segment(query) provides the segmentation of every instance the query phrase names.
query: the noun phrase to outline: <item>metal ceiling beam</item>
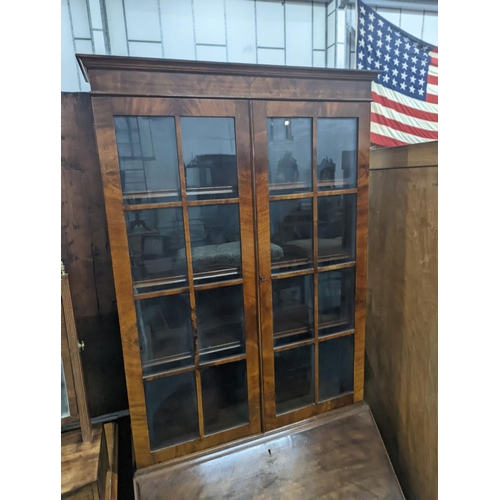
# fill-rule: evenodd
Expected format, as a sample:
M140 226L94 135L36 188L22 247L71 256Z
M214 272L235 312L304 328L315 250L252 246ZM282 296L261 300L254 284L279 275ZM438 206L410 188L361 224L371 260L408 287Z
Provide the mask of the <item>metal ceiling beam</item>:
M417 2L410 0L362 0L371 7L377 7L410 10L434 12L438 12L438 1L426 2ZM342 0L338 8L344 8L348 5L355 6L355 0Z

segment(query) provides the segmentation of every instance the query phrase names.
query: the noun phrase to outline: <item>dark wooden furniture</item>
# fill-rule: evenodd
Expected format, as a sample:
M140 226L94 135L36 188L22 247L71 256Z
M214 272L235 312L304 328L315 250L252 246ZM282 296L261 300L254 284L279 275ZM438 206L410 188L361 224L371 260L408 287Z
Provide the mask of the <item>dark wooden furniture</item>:
M78 341L68 276L61 262L61 421L62 429L69 424L78 424L78 430L62 432L61 437L61 498L68 500L117 500L117 463L118 443L117 425L113 423L92 426L88 410L86 393L80 357L80 350L85 345Z
M81 55L77 58L90 85L101 168L122 342L136 463L138 469L277 428L363 400L369 140L369 125L372 72L243 65ZM326 176L317 167L333 164Z
M233 500L278 499L297 500L313 499L350 500L369 500L373 499L405 500L368 406L362 402L348 408L344 408L267 434L259 438L210 453L187 458L138 471L134 479L136 500L154 500L160 498L168 498L173 500L226 498Z

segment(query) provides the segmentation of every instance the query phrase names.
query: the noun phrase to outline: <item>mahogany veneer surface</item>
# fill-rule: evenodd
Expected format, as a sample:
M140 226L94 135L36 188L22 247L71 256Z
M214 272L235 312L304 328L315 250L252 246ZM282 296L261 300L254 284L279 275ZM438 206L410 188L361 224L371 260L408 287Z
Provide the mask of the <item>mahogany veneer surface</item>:
M364 402L265 435L259 438L214 452L175 462L147 468L138 472L135 477L136 500L219 499L243 500L252 499L305 499L366 500L370 499L399 500L404 498L369 408Z

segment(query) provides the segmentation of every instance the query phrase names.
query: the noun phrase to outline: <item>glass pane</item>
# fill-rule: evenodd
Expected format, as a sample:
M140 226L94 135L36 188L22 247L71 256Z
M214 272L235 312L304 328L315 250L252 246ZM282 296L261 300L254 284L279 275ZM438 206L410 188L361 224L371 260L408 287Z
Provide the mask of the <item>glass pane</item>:
M275 201L270 203L271 260L273 274L286 271L304 269L309 269L313 267L313 252L312 235L313 231L312 214L312 198L307 199Z
M114 120L121 182L124 202L130 204L134 204L176 201L180 199L179 188L179 173L174 118L168 117L116 116Z
M165 289L187 286L183 219L181 208L164 208L160 209L131 211L126 212L127 233L132 274L134 285L134 294L138 294Z
M314 354L313 345L309 345L297 348L275 353L275 386L276 408L277 414L285 413L314 403L314 383L313 368L314 364L313 360Z
M318 118L317 129L317 164L318 189L342 189L355 188L357 179L357 118Z
M244 319L242 285L238 285L207 290L196 291L195 295L200 356L200 362L206 362L239 354L245 353L244 336Z
M354 314L355 290L354 286L355 278L355 267L334 271L319 273L318 278L318 314L319 336L322 336L355 328L354 327Z
M283 345L313 337L313 275L295 277L276 280L272 281L273 297L273 331L274 345L277 346Z
M143 375L145 376L171 369L187 366L194 364L194 345L190 314L189 293L151 298L136 301L137 322L143 370Z
M356 215L356 195L350 194L317 198L318 208L318 262L319 266L323 266L346 261L355 260Z
M353 375L354 353L354 335L347 336L325 341L319 343L319 399L322 401L327 399L331 399L345 393L353 392Z
M183 374L165 377L144 383L146 407L151 451L200 438L199 431L195 377L194 371Z
M66 382L63 363L62 358L61 359L61 419L66 418L70 416L69 402Z
M205 434L211 434L249 423L248 411L246 369L246 360L237 362L229 363L204 369L201 373L204 424Z
M185 167L187 194L191 199L199 199L232 198L238 196L237 167L234 120L233 118L209 117L181 117L181 123L183 156Z
M269 189L271 194L282 194L311 191L312 183L312 147L311 118L267 118L267 125L269 182Z
M235 279L241 277L241 260L239 214L238 204L226 204L224 205L212 205L193 207L188 208L192 253L192 261L195 283L206 283L208 279L213 278L212 281Z

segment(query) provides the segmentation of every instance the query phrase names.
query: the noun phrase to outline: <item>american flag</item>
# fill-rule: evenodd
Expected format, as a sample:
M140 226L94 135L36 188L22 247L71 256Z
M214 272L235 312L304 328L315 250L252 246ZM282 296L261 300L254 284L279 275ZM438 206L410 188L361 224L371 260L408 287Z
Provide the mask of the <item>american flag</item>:
M357 33L356 56L358 69L381 71L372 86L371 128L370 139L373 144L389 147L438 140L438 48L427 44L402 30L379 15L364 3L357 0Z

